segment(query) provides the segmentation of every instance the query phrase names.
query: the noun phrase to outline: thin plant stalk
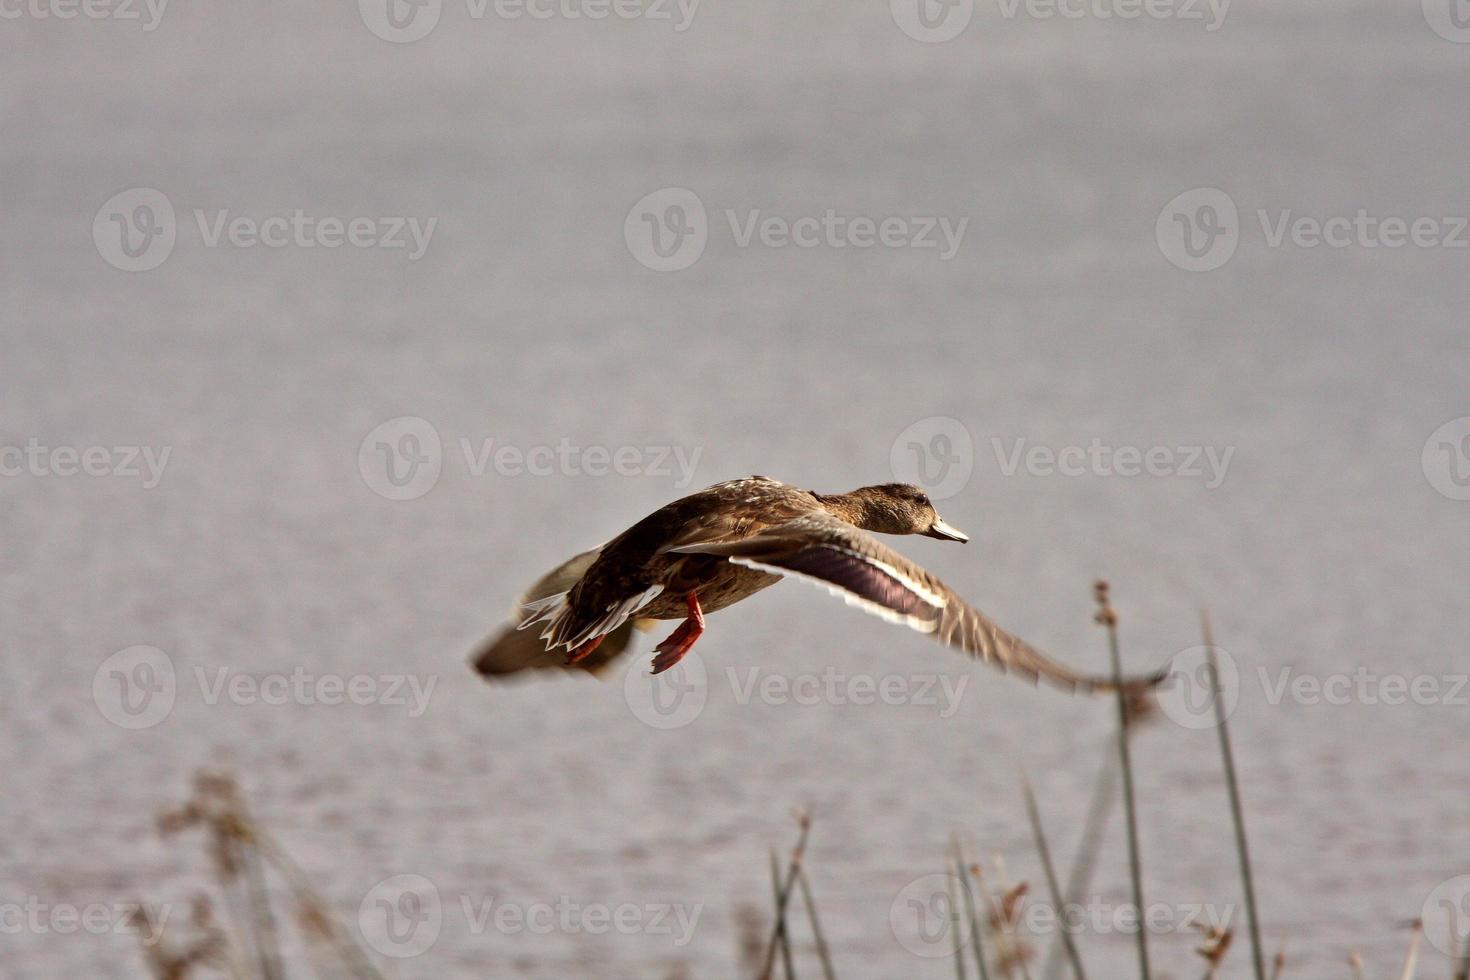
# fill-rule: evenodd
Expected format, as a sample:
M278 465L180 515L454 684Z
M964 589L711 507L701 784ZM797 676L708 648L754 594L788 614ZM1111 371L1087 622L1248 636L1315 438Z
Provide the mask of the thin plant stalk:
M1413 980L1416 973L1419 947L1422 936L1422 922L1417 920L1413 924L1413 930L1410 945L1400 978L1400 980Z
M823 973L824 980L835 980L835 971L831 962L830 951L823 932L807 877L803 865L798 867L797 881L801 891L803 903L807 910L810 923Z
M345 931L327 910L329 906L304 871L286 851L271 838L257 831L263 856L287 882L300 909L310 910L318 932L324 935L340 960L356 980L383 980L383 976L369 960L365 952Z
M1031 980L1022 947L1004 906L991 889L987 881L977 866L972 869L990 908L992 916L997 923L999 935L1004 939L1004 951L1009 953L1013 962L1019 969L1024 980ZM1003 859L997 854L994 859L1000 874L1002 893L1008 892L1009 887Z
M1110 750L1105 755L1097 777L1082 835L1068 880L1066 895L1068 907L1083 904L1085 894L1090 886L1117 788L1117 758ZM1065 957L1065 950L1059 936L1050 949L1044 970L1045 980L1058 980Z
M962 883L965 902L971 925L971 942L980 980L990 980L987 963L985 958L980 924L977 915L974 898L963 856L957 854L956 863L956 872Z
M1279 980L1285 965L1286 959L1286 943L1284 939L1274 958L1272 971L1270 980Z
M260 851L252 841L240 845L239 849L243 854L245 877L245 889L252 920L252 932L255 938L262 980L282 980L284 974L282 970L278 934L266 887L266 881Z
M1248 932L1251 943L1254 972L1257 980L1266 980L1254 885L1239 788L1228 731L1226 711L1220 687L1217 656L1208 615L1202 614L1202 630L1216 721L1232 816L1246 908Z
M1149 961L1146 930L1143 923L1144 909L1141 865L1132 769L1128 736L1129 723L1127 697L1123 688L1123 678L1117 631L1117 617L1108 600L1108 584L1100 579L1095 586L1095 594L1099 607L1097 619L1107 629L1113 682L1119 717L1118 740L1122 779L1132 893L1136 913L1139 918L1136 934L1137 950L1141 980L1151 980Z
M957 940L954 958L957 980L967 980L967 973L965 967L965 946L961 938L961 927L959 887L955 881L951 880L948 885L950 925Z
M1056 914L1061 939L1072 966L1075 980L1085 980L1085 973L1073 938L1066 924L1065 911L1056 874L1033 790L1028 779L1023 774L1022 781L1026 808L1045 876L1049 892Z
M805 811L799 811L798 816L800 831L798 842L793 851L784 881L780 882L776 894L776 922L766 949L766 953L760 976L763 980L770 980L774 966L776 951L781 932L784 930L786 908L797 874L802 862L810 828L810 817Z
M795 980L795 975L785 914L787 903L783 898L782 880L778 857L773 847L770 852L770 866L771 880L777 908L776 939L780 949L785 980Z

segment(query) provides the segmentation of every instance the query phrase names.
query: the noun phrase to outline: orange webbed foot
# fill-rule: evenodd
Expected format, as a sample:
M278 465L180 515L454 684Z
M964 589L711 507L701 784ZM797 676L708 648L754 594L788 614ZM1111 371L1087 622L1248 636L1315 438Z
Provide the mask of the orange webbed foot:
M570 651L565 662L566 666L572 666L584 659L599 647L605 639L605 635L599 635Z
M686 597L689 615L667 638L655 647L657 655L652 662L652 674L658 674L664 672L677 664L695 644L704 631L704 617L696 594L691 592Z

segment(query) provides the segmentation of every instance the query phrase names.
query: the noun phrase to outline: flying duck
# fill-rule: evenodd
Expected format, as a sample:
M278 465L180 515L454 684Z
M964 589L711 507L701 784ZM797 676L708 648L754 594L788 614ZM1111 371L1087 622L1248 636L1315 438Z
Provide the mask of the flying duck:
M489 641L471 660L478 672L489 678L532 668L568 667L599 673L630 644L633 628L648 630L656 620L683 620L655 649L652 673L667 671L685 656L705 631L705 616L754 595L788 575L814 582L845 601L891 622L903 624L981 660L1034 681L1043 678L1067 690L1087 692L1113 689L1112 680L1076 673L996 625L934 576L867 533L916 534L960 543L968 536L942 520L922 488L894 483L863 487L844 494L818 494L761 475L717 484L663 506L600 547L578 555L541 578L517 601L511 627ZM1163 673L1125 680L1125 687L1148 688L1163 679Z

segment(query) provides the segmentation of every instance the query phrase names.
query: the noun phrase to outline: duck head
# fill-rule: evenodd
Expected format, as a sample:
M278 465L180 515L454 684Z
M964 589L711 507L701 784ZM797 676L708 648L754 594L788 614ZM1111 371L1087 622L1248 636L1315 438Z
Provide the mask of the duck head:
M927 494L922 488L908 484L890 483L859 488L849 493L819 497L825 509L842 519L863 529L888 534L917 534L945 540L968 542L967 535L943 521L935 510Z

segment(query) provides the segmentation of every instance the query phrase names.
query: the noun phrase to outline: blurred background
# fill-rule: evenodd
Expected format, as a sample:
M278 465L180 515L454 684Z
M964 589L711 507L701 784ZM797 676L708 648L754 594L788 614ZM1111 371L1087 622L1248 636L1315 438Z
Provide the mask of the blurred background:
M1017 786L1028 772L1065 870L1113 735L1114 704L1032 688L790 582L714 618L677 690L651 690L641 675L657 633L604 683L568 676L490 687L463 662L534 577L686 491L757 472L826 492L901 478L924 482L972 543L896 542L1004 625L1077 668L1107 668L1090 584L1111 581L1127 666L1151 668L1198 644L1202 606L1234 671L1231 718L1269 951L1285 940L1295 976L1341 976L1354 949L1374 976L1398 969L1411 920L1468 869L1464 583L1470 570L1470 406L1466 389L1470 13L1447 2L1192 3L885 2L482 5L474 2L92 6L33 0L4 7L0 228L0 561L3 975L142 977L137 939L119 928L69 929L31 907L88 909L141 899L183 907L208 879L205 858L153 830L202 766L237 772L258 818L318 884L349 932L371 931L375 890L397 875L429 882L442 906L427 948L364 943L386 976L734 976L741 904L769 905L766 849L791 844L793 805L813 812L809 874L842 977L952 976L904 933L903 889L943 865L955 832L991 870L1042 887ZM1241 901L1214 728L1179 694L1134 740L1146 896L1173 909ZM476 917L487 901L524 910L540 903L673 908L697 917L693 928L514 928ZM1129 901L1123 833L1112 820L1090 901L1104 908ZM1093 976L1133 975L1132 937L1101 928L1080 941ZM1151 935L1157 977L1201 973L1186 926ZM1425 944L1424 975L1448 976L1446 949ZM1249 975L1243 931L1221 976ZM862 684L889 681L898 695L860 704Z

